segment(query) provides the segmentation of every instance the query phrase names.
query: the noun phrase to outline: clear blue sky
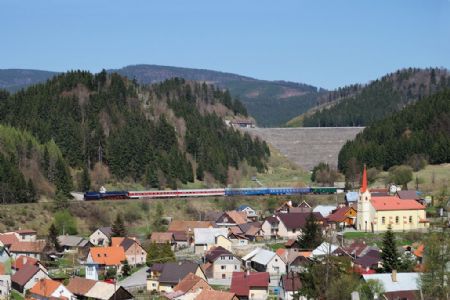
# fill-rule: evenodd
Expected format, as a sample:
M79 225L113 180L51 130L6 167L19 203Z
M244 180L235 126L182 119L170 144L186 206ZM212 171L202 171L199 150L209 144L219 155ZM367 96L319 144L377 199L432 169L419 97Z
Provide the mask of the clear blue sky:
M118 68L126 65L143 63L212 69L246 75L261 79L298 81L328 88L359 82L363 83L400 68L407 67L450 67L450 0L345 0L275 1L253 0L197 1L178 0L143 1L45 0L33 1L0 0L0 68L28 68L61 71L72 69L87 69L96 72L103 68Z

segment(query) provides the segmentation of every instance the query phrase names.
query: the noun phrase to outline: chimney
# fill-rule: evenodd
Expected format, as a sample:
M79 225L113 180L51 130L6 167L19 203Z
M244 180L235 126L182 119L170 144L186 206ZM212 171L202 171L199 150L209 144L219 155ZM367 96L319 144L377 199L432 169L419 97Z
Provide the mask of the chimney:
M397 270L392 270L392 272L391 277L393 282L397 282Z

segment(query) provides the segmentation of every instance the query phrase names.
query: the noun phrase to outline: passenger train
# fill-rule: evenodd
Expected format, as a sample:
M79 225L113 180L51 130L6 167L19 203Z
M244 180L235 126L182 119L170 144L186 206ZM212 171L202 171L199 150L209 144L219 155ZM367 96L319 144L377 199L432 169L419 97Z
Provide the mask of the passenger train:
M104 188L99 192L87 192L83 195L85 200L120 199L160 198L194 197L228 196L253 196L276 195L290 195L313 194L332 194L340 192L336 187L261 187L259 188L230 188L196 189L164 190L134 191L113 191L107 192Z

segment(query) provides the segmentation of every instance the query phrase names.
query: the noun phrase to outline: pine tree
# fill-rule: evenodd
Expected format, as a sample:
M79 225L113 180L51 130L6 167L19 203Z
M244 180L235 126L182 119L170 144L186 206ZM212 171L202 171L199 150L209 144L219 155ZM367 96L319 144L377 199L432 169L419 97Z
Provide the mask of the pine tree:
M72 179L70 175L69 171L63 159L61 157L57 160L55 168L56 169L55 180L55 184L57 188L57 191L61 191L64 195L69 196L73 186L72 185Z
M89 174L89 170L88 170L87 166L84 166L82 172L81 181L81 185L82 191L89 191L90 189L91 183Z
M37 195L37 194L32 181L29 178L27 185L27 192L28 202L36 202L38 198Z
M124 222L121 214L119 212L116 217L116 219L112 226L112 236L115 237L126 237L127 235L127 234Z
M390 225L389 225L387 230L384 235L383 240L381 256L382 263L384 272L389 273L393 270L397 270L399 265L399 257L396 246L395 237Z
M197 180L202 181L203 181L204 177L204 171L202 163L198 163L196 171L196 176Z
M58 231L54 223L52 223L49 229L48 236L48 242L51 247L57 251L60 251L61 246L60 245L58 239Z
M311 212L307 218L306 221L305 227L301 236L299 236L298 241L300 248L305 249L313 249L320 245L321 244L323 239L321 230L320 226L317 222L317 220L313 213Z
M44 152L43 156L42 165L43 172L47 179L49 179L50 160L49 154L47 146L44 147Z

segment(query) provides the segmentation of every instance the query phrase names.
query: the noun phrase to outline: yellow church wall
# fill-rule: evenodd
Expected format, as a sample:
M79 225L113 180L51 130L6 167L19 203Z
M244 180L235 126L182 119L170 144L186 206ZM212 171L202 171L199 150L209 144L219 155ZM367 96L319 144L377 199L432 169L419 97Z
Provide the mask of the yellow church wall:
M423 229L427 228L429 223L421 223L420 220L426 220L426 215L425 210L404 210L382 211L375 211L373 208L371 211L371 218L373 221L373 231L386 231L390 224L393 231L410 231Z

